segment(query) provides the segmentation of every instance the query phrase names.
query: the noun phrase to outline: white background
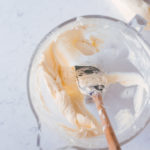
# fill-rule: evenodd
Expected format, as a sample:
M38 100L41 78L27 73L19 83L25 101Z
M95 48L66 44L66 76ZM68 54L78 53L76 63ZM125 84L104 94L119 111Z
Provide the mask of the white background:
M36 46L44 35L57 25L70 18L77 16L91 14L98 14L105 15L117 18L123 20L122 16L118 14L118 12L109 0L41 0L0 0L0 150L37 150L36 144L37 126L35 118L30 108L28 100L26 87L27 73L28 68L31 57L34 51ZM123 150L150 150L150 124L145 129L140 135L130 142L122 147ZM51 147L57 143L52 143L50 150L55 150Z

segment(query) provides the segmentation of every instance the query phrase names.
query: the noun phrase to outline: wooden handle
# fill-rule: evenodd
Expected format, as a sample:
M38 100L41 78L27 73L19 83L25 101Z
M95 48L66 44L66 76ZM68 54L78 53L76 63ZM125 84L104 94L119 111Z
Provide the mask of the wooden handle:
M108 143L109 150L121 150L119 143L114 132L108 117L104 107L103 108L102 96L99 94L95 95L92 96L98 110L100 118L101 119L103 132L104 132Z

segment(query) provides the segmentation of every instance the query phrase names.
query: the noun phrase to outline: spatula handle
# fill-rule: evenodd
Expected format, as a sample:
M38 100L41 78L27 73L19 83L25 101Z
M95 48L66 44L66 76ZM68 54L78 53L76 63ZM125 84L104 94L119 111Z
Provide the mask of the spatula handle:
M109 150L121 150L119 143L114 132L108 117L104 107L103 108L102 96L99 94L94 95L92 96L98 110L99 115L102 123L102 128L107 140L108 144Z

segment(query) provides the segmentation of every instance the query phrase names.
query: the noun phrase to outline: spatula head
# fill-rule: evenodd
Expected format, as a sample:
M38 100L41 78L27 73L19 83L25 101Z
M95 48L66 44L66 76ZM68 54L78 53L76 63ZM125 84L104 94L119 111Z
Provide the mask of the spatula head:
M86 95L92 95L93 93L97 94L95 93L103 93L106 85L107 83L106 77L105 77L103 72L99 69L95 67L91 66L75 66L76 75L78 86L81 92L85 94Z

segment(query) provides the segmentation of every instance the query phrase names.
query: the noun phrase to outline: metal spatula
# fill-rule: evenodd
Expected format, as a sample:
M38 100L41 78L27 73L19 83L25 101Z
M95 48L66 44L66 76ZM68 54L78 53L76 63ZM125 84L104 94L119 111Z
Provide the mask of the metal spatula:
M78 86L81 92L85 94L86 95L90 95L94 101L96 105L98 111L102 124L102 128L107 140L108 144L109 150L121 150L119 143L114 132L108 117L104 107L103 108L102 94L105 88L106 82L107 82L105 76L104 78L104 73L97 68L92 66L75 66L76 75Z

